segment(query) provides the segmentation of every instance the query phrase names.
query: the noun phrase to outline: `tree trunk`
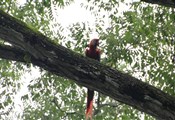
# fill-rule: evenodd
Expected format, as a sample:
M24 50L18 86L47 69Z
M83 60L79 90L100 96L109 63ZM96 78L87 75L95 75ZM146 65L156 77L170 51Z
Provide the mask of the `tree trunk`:
M175 120L175 98L154 87L135 78L130 75L121 72L113 69L105 65L99 63L99 62L83 56L72 51L62 46L53 44L51 40L40 33L34 31L22 22L10 16L2 11L0 11L0 38L7 42L11 44L11 46L7 46L3 45L0 46L0 57L5 59L18 61L27 63L31 63L55 74L72 80L78 84L89 88L97 91L111 97L116 100L131 106L139 110L149 114L156 118L160 120Z

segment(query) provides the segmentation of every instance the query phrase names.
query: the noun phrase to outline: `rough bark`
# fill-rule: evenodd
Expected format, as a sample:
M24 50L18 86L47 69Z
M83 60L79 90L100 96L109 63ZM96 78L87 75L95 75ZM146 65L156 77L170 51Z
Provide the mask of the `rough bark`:
M141 0L141 1L153 4L156 4L168 7L172 7L175 8L175 0Z
M175 120L175 97L169 95L160 90L129 75L113 69L94 60L87 58L68 49L62 46L53 44L50 39L38 32L34 31L22 22L10 16L2 11L0 11L0 38L12 45L7 46L3 45L0 46L0 58L22 62L28 63L29 62L55 74L72 80L78 84L92 89L102 93L116 100L131 106L139 110L149 114L156 118L160 120Z

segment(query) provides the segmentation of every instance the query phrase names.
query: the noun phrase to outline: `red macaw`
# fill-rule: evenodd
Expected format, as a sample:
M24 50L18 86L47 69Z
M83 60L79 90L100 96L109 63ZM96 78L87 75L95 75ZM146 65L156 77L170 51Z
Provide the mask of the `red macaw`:
M87 57L100 61L100 50L96 47L99 46L99 39L92 39L90 42L90 43L86 49L85 53ZM87 95L87 99L86 114L86 120L88 120L90 117L90 120L92 120L92 116L93 102L94 91L89 89L88 88Z

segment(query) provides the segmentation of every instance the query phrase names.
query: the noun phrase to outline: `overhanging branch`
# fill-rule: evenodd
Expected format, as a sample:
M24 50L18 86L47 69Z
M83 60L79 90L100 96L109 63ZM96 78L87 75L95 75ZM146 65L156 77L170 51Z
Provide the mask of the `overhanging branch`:
M22 55L17 59L13 58L16 56L6 57L5 59L13 60L25 62L22 58L22 56L29 55L30 61L31 63L51 72L60 76L62 76L72 80L78 84L92 89L102 93L116 100L131 106L139 110L149 114L153 116L158 119L175 120L175 98L169 95L154 87L142 82L142 81L129 75L113 69L94 60L87 58L68 49L62 46L53 44L50 39L46 37L40 33L36 32L31 29L26 25L20 21L10 16L2 11L0 11L0 21L1 25L0 34L0 38L10 43L16 50L16 52ZM1 45L0 51L3 50L10 55L11 51L14 55L15 52L12 51L12 48L8 48L4 49ZM21 34L20 38L16 37L8 39L8 36L15 33ZM7 30L9 32L3 32Z
M156 4L164 6L169 7L175 8L175 0L141 0L141 1L153 4Z
M11 60L16 61L25 62L24 58L25 58L26 53L22 51L11 46L0 45L0 58Z

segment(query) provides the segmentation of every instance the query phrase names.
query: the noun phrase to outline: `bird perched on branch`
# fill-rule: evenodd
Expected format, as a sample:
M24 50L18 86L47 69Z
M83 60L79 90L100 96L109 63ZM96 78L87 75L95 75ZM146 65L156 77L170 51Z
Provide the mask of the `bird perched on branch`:
M100 61L100 49L96 48L99 46L99 39L92 39L89 44L87 48L86 47L85 55L90 58L94 59L98 61ZM92 120L93 108L93 103L94 91L89 89L87 91L87 99L86 114L86 120L90 119L91 120Z

